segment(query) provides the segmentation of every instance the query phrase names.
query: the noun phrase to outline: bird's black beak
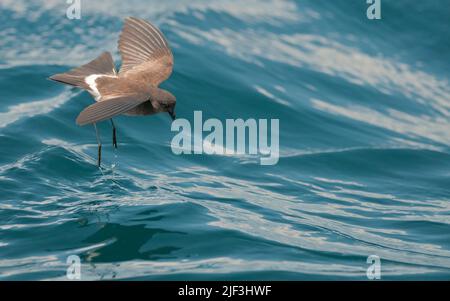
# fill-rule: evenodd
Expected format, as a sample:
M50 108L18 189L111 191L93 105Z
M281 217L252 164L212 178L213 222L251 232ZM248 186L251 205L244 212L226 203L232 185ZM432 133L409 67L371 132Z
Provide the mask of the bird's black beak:
M172 120L172 121L176 119L176 115L174 111L172 110L170 111L168 111L168 113L170 116Z

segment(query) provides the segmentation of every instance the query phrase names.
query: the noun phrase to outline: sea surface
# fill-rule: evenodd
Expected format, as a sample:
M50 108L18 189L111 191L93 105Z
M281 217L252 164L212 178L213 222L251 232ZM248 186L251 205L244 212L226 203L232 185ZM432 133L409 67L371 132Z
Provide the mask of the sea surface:
M73 254L81 259L81 279L198 280L366 280L367 256L378 255L381 263L381 279L450 279L450 12L448 0L414 1L382 1L382 20L368 20L366 0L168 1L81 1L81 20L66 18L67 1L0 0L0 280L66 280L67 258ZM145 18L160 27L173 49L175 61L173 76L161 86L177 96L177 117L193 121L194 111L203 111L203 119L279 119L280 161L275 165L261 166L258 155L175 155L171 148L171 121L167 114L135 118L121 116L114 119L118 129L118 150L112 148L110 123L98 124L103 144L103 168L96 167L97 145L93 127L74 124L79 111L94 102L88 93L47 80L49 76L89 62L104 51L111 51L118 67L117 39L126 16Z

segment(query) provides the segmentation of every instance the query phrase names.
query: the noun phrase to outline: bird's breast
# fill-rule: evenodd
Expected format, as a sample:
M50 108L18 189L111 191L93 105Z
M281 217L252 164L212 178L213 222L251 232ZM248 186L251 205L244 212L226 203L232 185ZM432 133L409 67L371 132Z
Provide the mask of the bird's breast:
M130 110L123 114L125 115L129 115L133 116L140 115L148 115L155 114L156 112L152 105L150 101L147 101Z

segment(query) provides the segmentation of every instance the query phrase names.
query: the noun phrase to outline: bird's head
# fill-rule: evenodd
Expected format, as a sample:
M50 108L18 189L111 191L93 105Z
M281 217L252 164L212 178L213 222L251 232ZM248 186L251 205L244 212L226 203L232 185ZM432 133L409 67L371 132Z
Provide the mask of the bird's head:
M167 112L174 121L176 117L175 111L176 99L176 98L173 94L165 90L160 89L159 98L158 96L158 101L160 105L160 110L163 112Z

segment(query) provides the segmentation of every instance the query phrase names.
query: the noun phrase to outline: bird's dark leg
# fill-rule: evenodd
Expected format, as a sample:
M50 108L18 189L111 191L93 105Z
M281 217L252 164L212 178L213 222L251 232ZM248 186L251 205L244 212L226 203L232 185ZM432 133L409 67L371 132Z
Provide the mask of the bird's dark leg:
M101 163L101 152L102 146L98 131L96 124L97 123L93 123L95 129L96 135L98 146L98 167L100 167Z
M116 132L116 128L114 124L112 117L111 119L110 119L113 130L113 145L117 150L117 143Z

